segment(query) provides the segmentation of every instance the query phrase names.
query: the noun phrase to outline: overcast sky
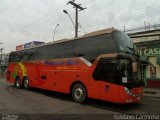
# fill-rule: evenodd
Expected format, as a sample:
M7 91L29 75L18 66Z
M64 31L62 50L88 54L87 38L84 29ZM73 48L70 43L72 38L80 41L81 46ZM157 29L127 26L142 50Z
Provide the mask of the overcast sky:
M74 27L67 15L63 13L64 9L68 11L74 22L75 18L75 9L70 5L65 5L69 0L0 0L0 42L4 42L0 46L0 48L4 48L4 52L7 53L15 50L16 46L22 44L33 41L37 41L50 42L53 40L53 32L56 25L60 24L56 31L55 38L56 40L66 38L74 38ZM155 24L160 24L160 0L75 0L76 3L82 4L82 7L88 7L83 11L79 11L79 23L82 28L79 28L79 34L82 35L86 33L84 32L89 32L97 30L106 28L113 27L123 30L125 25L127 29L144 26L144 21L146 21L146 24L154 25Z

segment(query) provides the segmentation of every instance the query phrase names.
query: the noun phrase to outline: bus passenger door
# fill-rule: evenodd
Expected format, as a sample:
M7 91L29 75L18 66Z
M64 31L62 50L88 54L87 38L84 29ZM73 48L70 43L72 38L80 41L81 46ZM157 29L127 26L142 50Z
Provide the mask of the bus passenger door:
M119 88L118 83L117 85L119 79L118 78L118 69L117 67L118 63L116 59L112 58L101 58L98 63L93 73L93 77L96 82L97 80L97 85L99 88L100 94L100 98L107 101L111 101L115 102L118 101L118 93Z

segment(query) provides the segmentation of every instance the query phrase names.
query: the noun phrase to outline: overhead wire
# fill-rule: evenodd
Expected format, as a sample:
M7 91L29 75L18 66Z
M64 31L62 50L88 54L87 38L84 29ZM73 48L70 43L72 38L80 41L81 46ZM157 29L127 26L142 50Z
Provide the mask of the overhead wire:
M44 20L42 19L39 18L39 19L35 21L36 25L39 21L41 24L41 20ZM26 24L27 27L33 23L35 23L33 22L31 24L30 22L27 26ZM48 21L45 19L47 21L42 21L42 23ZM95 1L89 1L92 2L97 2ZM50 15L50 14L51 13L47 14ZM44 17L45 17L45 16L44 15ZM43 18L43 17L42 16L42 18Z
M122 17L126 15L126 16L129 16L127 14L123 14L123 15L116 16L116 18L111 21L117 21L117 19L122 19ZM157 9L156 7L155 9L149 9L149 10L156 10L159 11L159 8ZM133 15L137 15L137 13L134 12L134 14L132 14L132 17ZM86 19L91 19L91 18L86 18ZM145 12L144 10L143 12ZM93 21L92 19L91 21ZM44 22L44 21L42 23ZM139 13L138 13L139 14Z
M87 33L84 29L80 23L79 24L80 29L81 28L84 33Z
M115 18L111 20L107 20L107 21L105 19L105 23L106 22L110 23L117 22L124 20L128 20L138 16L140 17L144 17L144 15L154 14L158 14L160 11L160 9L152 11L150 11L146 12L148 13L145 12L141 13L137 13L129 15L126 15L126 17L120 16ZM90 22L89 22L89 24L95 24ZM86 19L88 19L87 17ZM93 19L93 18L92 17L92 19ZM91 19L91 21L92 21L92 20Z
M117 18L114 18L114 20L117 19L119 19L119 18L132 15L132 16L137 14L141 14L141 12L145 12L146 14L146 10L141 11L137 11L138 10L137 8L136 13L135 10L130 11L134 14L127 13L129 12L127 11L124 13L117 16L115 17ZM149 12L153 10L153 11L156 10L154 11L159 11L160 9L159 7L155 7L157 8L148 9L148 13ZM92 21L93 17L91 18L92 17L88 18L90 17L85 17L85 19L88 19ZM115 15L118 13L119 14L121 12L119 12L115 13ZM106 13L108 12L107 10Z
M108 25L108 23L112 23L119 22L125 20L125 21L127 20L134 19L138 17L143 17L147 14L145 13L140 13L142 14L136 13L139 11L137 10L142 10L142 8L138 9L135 9L131 11L135 14L133 14L129 16L127 14L129 13L125 13L125 15L123 14L124 15L115 16L117 17L112 20L108 20L110 21L105 20L104 23L99 24L95 21L96 22L92 22L93 21L92 19L94 18L86 18L91 20L90 21L90 22L87 22L87 25L97 26L99 25L103 25L105 24L106 26L106 22ZM46 16L50 17L49 16L53 13L49 13L49 14L43 16L39 18L37 18L41 20L35 21L34 21L26 25L26 27L24 27L24 33L25 31L30 32L36 32L34 31L39 32L35 30L38 30L43 27L46 27L46 24L45 24L48 20L48 23L51 23L51 19L52 21L51 16L49 20L47 19L42 19L40 18L44 18ZM152 11L152 15L160 13L158 11L160 10L157 8L152 8L150 9L149 8L149 12L151 10L155 10L156 11ZM59 19L64 18L62 17L58 18L54 21L58 21L59 23ZM93 1L90 1L90 3L93 3ZM144 12L145 12L144 8L143 11ZM124 16L126 15L127 17ZM80 28L82 29L81 26ZM48 25L47 27L49 27ZM140 16L137 16L138 15Z

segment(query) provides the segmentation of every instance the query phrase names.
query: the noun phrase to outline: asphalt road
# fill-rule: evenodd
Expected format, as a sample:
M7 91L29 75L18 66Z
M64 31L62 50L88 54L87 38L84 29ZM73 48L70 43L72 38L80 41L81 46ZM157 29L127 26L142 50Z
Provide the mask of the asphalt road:
M25 119L27 120L32 118L33 117L39 119L51 119L59 117L58 118L60 119L66 117L64 116L68 116L72 119L84 117L90 119L98 119L94 116L105 117L103 118L108 117L114 118L114 115L119 113L124 114L137 114L155 113L160 114L160 99L150 98L144 98L141 102L137 104L127 105L114 104L114 103L100 101L98 100L88 99L85 104L80 104L73 102L71 97L68 95L53 92L44 90L35 89L27 90L19 89L15 88L12 84L8 83L3 79L0 79L0 111L2 118L8 117L17 117L13 115L18 115L18 120L19 119Z

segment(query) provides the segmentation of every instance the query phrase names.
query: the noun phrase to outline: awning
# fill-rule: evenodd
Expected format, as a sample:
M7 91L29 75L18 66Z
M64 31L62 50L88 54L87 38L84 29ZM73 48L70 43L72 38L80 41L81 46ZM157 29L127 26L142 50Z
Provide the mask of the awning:
M154 66L150 61L149 63L149 58L146 56L142 56L140 57L141 61L142 66L143 65L147 65Z
M147 65L154 66L151 62L147 61L141 61L142 66L143 65Z
M149 61L148 57L146 56L141 56L140 58L142 66L143 65L148 65Z

